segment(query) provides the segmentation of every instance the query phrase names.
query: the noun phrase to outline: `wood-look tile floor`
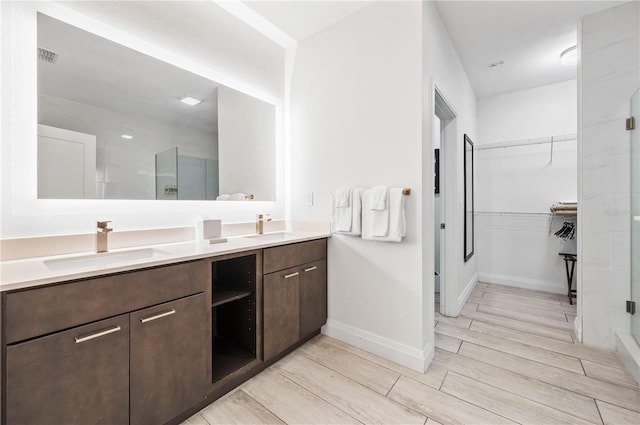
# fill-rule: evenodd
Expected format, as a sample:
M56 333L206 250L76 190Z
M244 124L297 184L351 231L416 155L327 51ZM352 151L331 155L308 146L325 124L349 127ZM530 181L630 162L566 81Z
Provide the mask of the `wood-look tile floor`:
M426 373L421 374L326 336L318 336L263 372L184 422L188 425L241 424L336 424L367 423L390 424L491 424L513 423L528 424L640 424L640 387L626 371L616 352L575 343L572 333L575 306L570 306L565 296L497 285L478 283L459 318L451 318L435 313L435 358Z

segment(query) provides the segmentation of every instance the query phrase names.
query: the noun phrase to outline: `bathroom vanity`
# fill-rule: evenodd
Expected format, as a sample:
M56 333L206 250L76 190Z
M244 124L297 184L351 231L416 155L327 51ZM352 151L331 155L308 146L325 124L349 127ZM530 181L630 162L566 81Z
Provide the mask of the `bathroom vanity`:
M4 424L74 423L137 424L178 423L268 366L317 333L327 318L326 236L307 236L303 238L285 237L275 242L261 239L233 241L227 247L203 248L195 244L174 247L174 253L159 261L140 261L126 267L115 264L103 273L71 270L58 276L6 287L2 293L2 416Z

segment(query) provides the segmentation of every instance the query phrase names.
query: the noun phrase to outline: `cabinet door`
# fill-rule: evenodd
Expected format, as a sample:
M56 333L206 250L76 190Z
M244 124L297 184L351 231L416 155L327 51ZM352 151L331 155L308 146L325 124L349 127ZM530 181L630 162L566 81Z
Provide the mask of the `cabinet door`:
M6 418L8 424L127 424L129 419L129 315L116 317L7 347L6 358Z
M131 388L131 410L130 425L163 424L204 399L209 379L207 375L207 351L211 345L208 340L208 329L210 317L205 294L202 293L147 309L131 314Z
M265 275L263 282L263 328L264 360L268 360L297 342L299 338L299 285L300 273L298 268L293 268Z
M326 323L327 317L327 277L326 260L321 260L300 267L300 338L306 337Z

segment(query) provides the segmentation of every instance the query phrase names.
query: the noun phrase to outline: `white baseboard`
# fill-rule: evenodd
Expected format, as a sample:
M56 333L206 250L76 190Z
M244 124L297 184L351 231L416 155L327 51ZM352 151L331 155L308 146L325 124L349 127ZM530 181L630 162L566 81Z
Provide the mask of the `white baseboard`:
M407 345L337 321L329 319L326 325L322 327L322 333L356 347L372 353L421 373L425 372L434 357L434 350L433 345L427 344L422 350L416 349Z
M502 285L543 291L561 294L567 294L566 283L564 286L560 286L556 283L533 279L524 278L515 276L503 275L483 272L479 272L479 281L486 283L500 284Z
M578 340L578 342L582 343L582 323L579 316L574 319L573 325L574 327L574 332Z
M617 341L616 348L627 369L639 384L640 382L640 347L630 333L623 332L621 333L616 332Z
M457 317L461 313L464 306L471 293L479 280L479 274L480 273L476 272L471 279L467 284L462 292L458 297L455 315Z

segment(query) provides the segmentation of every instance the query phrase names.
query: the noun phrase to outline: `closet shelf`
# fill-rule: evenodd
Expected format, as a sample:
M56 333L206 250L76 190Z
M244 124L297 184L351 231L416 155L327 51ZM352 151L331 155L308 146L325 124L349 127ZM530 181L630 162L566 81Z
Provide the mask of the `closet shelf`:
M478 145L474 148L477 150L483 150L514 147L532 145L572 141L578 140L576 134L565 134L567 135L550 136L537 138L516 140L503 142L486 144Z

